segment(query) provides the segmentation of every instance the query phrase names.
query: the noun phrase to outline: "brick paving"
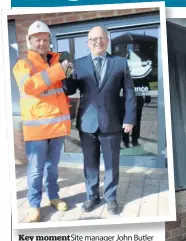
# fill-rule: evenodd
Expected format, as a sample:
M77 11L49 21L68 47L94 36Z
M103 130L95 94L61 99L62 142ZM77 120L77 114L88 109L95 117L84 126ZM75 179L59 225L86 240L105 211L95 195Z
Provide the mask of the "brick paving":
M63 163L61 162L59 166L59 179L58 181L60 189L59 194L69 205L69 210L65 212L57 211L52 207L48 205L48 200L44 189L43 192L43 196L41 204L42 222L53 221L97 219L102 219L118 217L118 216L125 217L145 217L149 216L153 217L160 216L169 216L168 183L168 178L167 169L157 169L133 167L120 167L120 178L117 198L120 210L120 215L111 216L107 211L105 203L103 198L97 209L88 213L83 212L81 209L82 204L86 197L83 173L82 164ZM17 197L18 218L18 222L21 223L27 222L28 210L28 205L26 197L27 192L26 169L26 165L16 165L16 175ZM103 181L104 175L103 168L101 168L100 179L100 194L103 195Z

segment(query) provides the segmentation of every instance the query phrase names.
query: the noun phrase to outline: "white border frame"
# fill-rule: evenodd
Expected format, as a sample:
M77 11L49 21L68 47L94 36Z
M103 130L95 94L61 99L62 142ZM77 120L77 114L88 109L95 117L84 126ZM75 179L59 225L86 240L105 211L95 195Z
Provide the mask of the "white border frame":
M182 18L186 19L186 14L185 16L186 11L186 7L167 7L166 10L166 16L167 20L169 18L174 18L172 19L177 18Z
M173 164L172 141L171 116L169 84L168 62L167 55L166 23L165 12L165 6L164 2L150 2L146 3L117 4L83 6L48 8L22 8L2 11L3 40L4 70L5 80L4 78L6 103L7 111L7 123L8 145L8 155L10 163L10 177L11 193L12 205L13 229L25 229L39 228L58 227L81 226L94 225L138 223L160 222L171 221L175 221L176 219L175 197L174 176ZM163 48L162 54L163 76L164 92L165 110L166 132L167 147L168 169L169 191L169 198L170 216L150 217L137 217L133 218L125 217L126 218L121 217L112 219L98 219L88 220L66 221L55 222L25 223L18 223L17 213L16 190L16 183L14 149L12 111L10 75L9 51L8 40L8 24L7 17L8 15L45 13L70 12L86 11L107 10L120 9L143 8L160 8L160 21L161 41Z

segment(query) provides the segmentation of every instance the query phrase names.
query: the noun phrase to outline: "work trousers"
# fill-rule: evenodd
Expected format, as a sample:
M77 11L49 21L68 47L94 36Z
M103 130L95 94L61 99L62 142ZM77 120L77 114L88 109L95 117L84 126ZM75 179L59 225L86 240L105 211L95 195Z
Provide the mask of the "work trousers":
M28 191L28 195L27 195L30 206L34 208L39 208L42 196L42 184L44 178L44 183L46 190L47 195L50 200L59 198L58 193L59 189L57 181L58 179L58 166L60 158L62 147L64 143L64 137L54 138L45 140L33 141L25 141L26 148L26 152L28 161L27 174Z

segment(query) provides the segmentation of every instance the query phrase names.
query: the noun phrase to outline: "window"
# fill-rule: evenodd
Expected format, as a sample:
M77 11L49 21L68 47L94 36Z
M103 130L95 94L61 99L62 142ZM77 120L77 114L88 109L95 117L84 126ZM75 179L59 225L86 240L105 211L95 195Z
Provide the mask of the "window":
M126 141L128 137L123 137L123 141L121 143L121 155L156 155L158 151L157 145L158 129L158 56L158 42L159 30L158 26L152 27L146 26L139 29L121 29L108 30L110 41L111 55L118 55L127 58L130 71L133 79L137 97L137 123L132 134L129 138L132 142L138 141L140 145L134 146L131 145L131 148L125 148L124 142ZM72 61L78 58L88 55L90 52L87 46L87 33L81 34L80 32L79 37L77 33L68 35L60 36L57 39L57 48L58 52L69 51ZM78 132L75 127L76 118L79 104L79 95L77 95L71 97L71 117L73 122L71 136L67 138L65 145L65 152L70 153L68 152L74 153L81 152L80 142Z

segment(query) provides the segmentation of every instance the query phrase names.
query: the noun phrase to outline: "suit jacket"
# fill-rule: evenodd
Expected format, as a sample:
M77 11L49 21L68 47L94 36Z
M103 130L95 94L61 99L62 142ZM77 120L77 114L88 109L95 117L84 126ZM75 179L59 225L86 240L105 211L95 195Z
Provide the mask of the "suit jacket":
M107 65L105 75L102 81L100 87L98 84L91 55L86 56L76 60L74 65L75 67L75 75L73 79L68 79L63 81L64 89L68 95L72 95L76 92L77 88L80 90L80 104L77 117L76 128L84 132L90 133L94 133L99 126L100 131L104 133L110 133L120 131L123 123L130 124L135 124L136 118L136 101L135 92L132 79L130 73L127 63L127 59L117 56L112 56L107 53ZM125 114L124 118L121 118L120 96L120 92L123 87L124 99L126 100L122 103L125 107Z

